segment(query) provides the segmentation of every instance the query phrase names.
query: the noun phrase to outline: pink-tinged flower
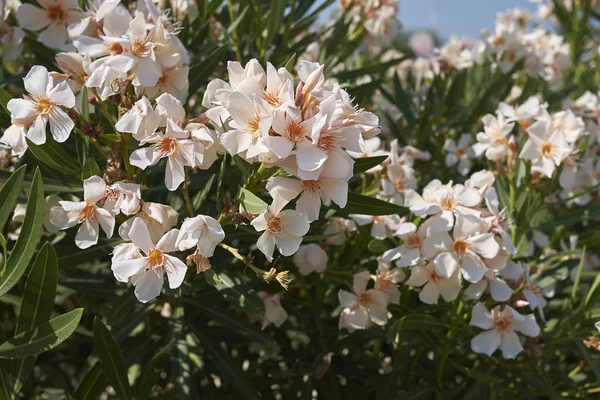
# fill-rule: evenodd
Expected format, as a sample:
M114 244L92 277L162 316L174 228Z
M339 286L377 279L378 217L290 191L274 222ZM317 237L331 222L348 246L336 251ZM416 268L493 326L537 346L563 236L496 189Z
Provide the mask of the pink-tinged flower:
M412 212L417 216L430 215L434 215L428 228L432 231L449 231L455 223L455 217L463 215L479 215L479 212L472 207L478 206L481 201L481 196L477 190L459 184L455 185L451 183L444 185L437 179L430 182L423 190L423 196L421 196L413 190L407 190L405 195L407 204Z
M140 141L153 135L160 125L161 117L152 107L151 102L145 97L143 97L135 103L132 108L122 115L115 125L115 129L120 132L127 133L131 133L136 140Z
M152 241L150 234L143 220L136 218L129 233L130 241L143 253L143 257L113 261L111 268L117 280L124 282L131 281L135 287L135 294L139 301L145 303L160 295L163 285L165 271L168 278L170 288L175 289L182 285L187 269L185 263L168 253L177 252L178 248L175 244L179 232L176 228L168 232L156 243Z
M400 283L405 279L405 275L402 269L398 267L394 267L388 262L381 257L377 257L378 265L377 275L375 283L375 289L379 290L385 293L390 304L399 304L400 292L397 286Z
M116 219L110 211L100 207L97 203L105 198L106 184L99 176L92 176L84 181L84 201L80 202L64 201L60 201L60 206L52 207L50 211L50 222L62 230L81 224L79 229L75 238L75 242L78 247L82 249L86 249L97 243L99 234L99 225L109 238L112 236Z
M176 243L179 250L187 250L195 246L200 254L205 257L211 257L217 244L224 240L225 234L221 226L217 220L209 216L199 215L192 218L186 218L181 227Z
M11 113L12 123L27 130L26 136L37 145L46 143L46 127L49 122L51 135L59 143L66 141L74 127L74 123L62 107L71 108L75 107L75 97L68 83L64 81L54 85L53 79L44 66L33 66L24 79L25 89L31 97L24 99L13 99L8 102L7 107Z
M279 294L271 294L264 292L258 292L258 296L263 300L265 307L265 313L263 317L263 329L271 324L278 328L286 321L288 317L287 313L281 304L281 299Z
M532 171L536 171L541 173L550 178L557 166L561 164L563 160L569 156L573 150L572 146L568 143L562 129L553 130L551 124L546 121L536 121L527 131L529 135L529 139L525 144L519 156L521 158L532 161Z
M353 288L353 293L343 290L338 291L339 302L343 309L339 321L339 329L345 328L352 332L357 329L366 329L373 323L382 326L386 324L388 319L388 314L387 310L388 300L385 293L376 289L371 289L367 290L367 285L370 279L370 275L368 271L363 271L354 275Z
M131 155L130 160L131 164L145 170L148 166L156 164L159 160L166 157L167 161L165 180L165 184L168 190L172 191L176 190L185 178L184 166L189 166L194 164L194 144L189 138L189 134L176 124L172 119L167 120L167 126L165 134L158 132L142 140L141 143L150 143L151 146L135 150Z
M325 271L328 261L327 253L319 245L312 243L300 246L298 250L294 255L293 260L294 264L298 267L300 274L305 276L313 272L321 273Z
M485 222L476 216L466 215L458 217L452 233L452 238L445 232L435 233L424 240L423 251L426 257L432 260L437 272L443 276L449 278L459 269L467 281L474 283L481 280L487 268L481 257L492 260L498 254L500 247L495 239L494 234L488 233L489 227Z
M473 309L470 324L486 330L473 338L471 342L471 347L474 352L486 354L490 356L500 347L504 359L514 359L523 349L519 338L517 332L530 337L535 337L539 335L540 329L533 314L526 315L522 315L509 306L505 306L504 310L501 311L500 306L496 306L490 313L482 303L477 303Z
M514 122L507 122L503 115L498 115L497 118L495 116L488 114L482 118L484 126L484 132L478 133L476 137L478 142L473 145L473 149L476 156L479 157L485 153L485 156L492 161L500 160L504 158L508 155L508 137L513 129L515 124Z
M163 204L144 201L141 201L141 208L137 215L133 218L131 218L121 224L118 231L120 236L125 240L129 240L129 231L136 218L141 218L145 223L149 231L153 241L158 241L163 235L177 224L178 216L179 214L171 207Z
M250 224L259 232L264 231L257 242L257 247L266 257L269 261L273 261L273 253L276 245L282 256L291 256L297 251L303 239L310 227L307 216L305 214L292 210L283 210L270 206L267 210L254 219Z
M460 136L458 143L451 139L446 139L444 145L444 149L446 152L445 161L446 165L450 167L458 164L458 171L461 175L466 176L470 170L472 164L470 159L473 155L473 152L469 145L471 141L471 134L465 133Z
M0 138L0 148L4 148L6 146L11 149L11 155L20 158L24 155L28 148L26 140L26 130L19 126L13 124L6 129L3 134Z
M415 224L409 222L401 223L393 236L399 237L404 242L400 246L386 251L383 255L383 260L389 262L397 260L395 264L399 267L414 266L420 263L422 259L424 241L427 236L427 225L425 222L418 230Z
M444 300L448 302L452 301L456 299L462 287L460 274L457 269L454 274L447 278L437 272L434 264L431 262L424 266L417 265L411 268L411 275L405 284L410 286L419 287L423 287L419 293L419 298L423 303L430 304L437 304L441 295Z
M21 27L31 31L42 31L36 40L49 47L61 49L65 48L68 37L67 32L67 25L80 21L81 15L77 0L37 0L42 9L27 3L20 5L17 11L17 18Z
M382 240L392 236L395 231L397 230L400 223L400 217L397 215L391 215L375 216L356 214L350 214L349 216L360 226L364 226L372 223L370 233L373 238Z

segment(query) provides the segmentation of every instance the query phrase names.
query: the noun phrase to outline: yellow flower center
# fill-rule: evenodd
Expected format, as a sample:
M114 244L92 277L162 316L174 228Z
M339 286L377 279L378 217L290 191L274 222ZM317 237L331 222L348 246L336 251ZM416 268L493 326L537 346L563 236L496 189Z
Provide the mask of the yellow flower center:
M540 151L543 156L547 158L551 157L553 153L553 147L551 143L546 142L546 143L543 144Z
M453 249L456 254L460 256L466 254L469 249L470 245L469 244L466 240L456 240L453 245Z
M452 196L445 196L441 199L440 203L440 207L444 210L450 211L454 210L457 204L455 200Z
M500 333L504 333L508 332L513 329L512 328L512 323L508 318L504 317L496 317L495 321L494 322L494 328Z
M177 140L174 138L168 136L164 136L157 141L156 146L157 149L162 156L169 156L173 154L177 149Z
M164 265L165 258L164 253L159 250L156 249L152 250L148 256L148 268L154 269L160 267Z
M120 43L116 42L112 42L107 45L108 50L111 54L112 55L117 55L122 54L124 50L122 45Z
M85 207L79 212L79 222L88 221L94 218L95 216L96 209L96 205L91 203L86 203Z
M35 105L35 109L38 114L48 114L51 110L53 105L49 98L44 96L43 96L36 98Z
M409 235L406 240L406 246L410 249L419 249L421 248L423 244L423 240L421 236L417 233L416 232Z

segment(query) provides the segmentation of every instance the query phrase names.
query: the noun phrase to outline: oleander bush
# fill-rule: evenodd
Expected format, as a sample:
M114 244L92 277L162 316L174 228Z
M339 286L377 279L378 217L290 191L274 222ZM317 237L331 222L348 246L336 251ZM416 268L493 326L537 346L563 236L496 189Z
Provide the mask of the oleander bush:
M600 187L600 2L593 0L539 0L536 14L517 8L498 12L495 24L476 38L438 38L435 33L406 31L398 20L398 0L92 0L12 0L2 3L0 101L0 398L156 399L594 399L600 397Z

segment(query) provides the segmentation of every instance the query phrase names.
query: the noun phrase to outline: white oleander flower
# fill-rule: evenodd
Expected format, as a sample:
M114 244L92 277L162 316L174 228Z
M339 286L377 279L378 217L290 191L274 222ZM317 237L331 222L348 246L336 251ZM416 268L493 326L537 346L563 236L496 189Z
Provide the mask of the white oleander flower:
M499 302L505 302L509 300L513 293L513 291L509 285L502 279L498 276L497 271L491 269L487 269L483 277L479 282L473 283L464 291L465 297L469 299L479 299L488 288L492 299Z
M31 4L27 3L21 4L17 10L17 18L21 27L27 30L34 31L41 31L37 39L41 43L51 48L66 49L66 43L68 39L67 26L73 23L80 21L81 17L77 0L39 0L38 2L42 9Z
M153 135L159 127L161 122L161 116L152 107L151 102L145 97L143 97L135 103L132 108L122 115L115 125L116 130L123 133L131 133L136 140L141 141Z
M470 170L472 164L470 159L473 155L470 145L471 139L471 134L465 133L460 136L458 143L451 139L446 139L444 146L444 150L446 151L445 162L448 167L453 166L458 164L458 171L461 175L466 176Z
M185 179L185 174L184 167L194 165L194 145L193 141L189 139L189 133L185 131L172 120L168 119L165 133L157 132L141 141L140 143L151 143L151 146L135 150L131 155L130 160L131 164L145 170L149 166L156 164L159 160L166 157L167 161L165 179L165 184L168 190L172 191L176 190Z
M294 254L293 259L294 264L298 267L300 274L305 276L313 272L321 273L325 271L328 261L328 255L319 245L312 243L300 246L297 252Z
M479 282L483 277L487 267L481 258L490 259L496 258L500 248L493 234L488 232L489 228L482 219L472 215L458 216L451 238L446 232L440 232L432 235L424 240L423 251L426 257L432 260L437 272L447 278L451 277L459 269L464 278L471 283Z
M543 121L538 121L531 126L527 131L529 135L529 139L525 144L519 156L521 158L532 161L532 171L536 171L541 173L550 178L557 166L561 164L563 160L569 156L573 150L567 141L562 129L552 130L550 123Z
M122 213L129 216L137 213L141 207L141 188L139 184L121 182L117 182L107 187L105 196L106 200L103 207L110 210L114 214Z
M377 275L374 288L385 293L388 298L388 302L391 304L399 304L400 292L397 286L400 283L405 280L405 275L402 269L398 267L394 267L388 262L381 257L377 257L378 265Z
M455 218L465 215L478 215L481 213L474 208L481 203L481 195L477 190L460 184L454 185L450 182L444 185L437 179L430 182L423 190L423 196L421 196L413 190L406 190L406 202L412 212L417 216L434 215L427 228L432 231L448 231L454 226Z
M50 124L50 131L54 139L60 143L66 141L74 127L74 123L62 107L71 108L75 107L75 97L67 82L63 81L55 85L51 75L44 66L33 66L24 79L23 79L26 91L30 94L31 99L13 99L8 102L7 107L11 113L12 123L27 130L26 136L34 143L39 145L46 143L46 125Z
M129 232L129 237L133 244L143 252L143 257L113 261L111 268L117 280L124 282L131 281L135 287L135 294L140 302L145 303L160 295L164 281L164 274L167 274L170 289L176 289L182 285L187 269L185 263L168 253L177 252L178 248L175 244L179 232L176 228L168 232L156 243L152 241L149 231L142 219L136 218Z
M79 229L75 238L75 242L78 247L82 249L88 248L96 244L98 240L100 226L108 238L112 236L115 224L115 219L113 215L110 211L99 206L96 204L105 198L106 188L106 183L99 176L92 176L84 181L84 201L80 202L66 201L60 201L60 206L53 207L50 211L50 219L51 223L62 230L81 224Z
M0 148L7 147L11 149L11 155L20 158L24 155L28 148L26 140L26 131L23 127L13 124L8 127L0 138Z
M293 210L283 210L270 206L267 210L254 219L250 224L259 232L264 231L257 242L257 247L266 257L269 261L273 261L273 253L276 245L282 256L290 256L297 252L303 239L303 236L307 234L310 227L306 214L301 213Z
M324 241L327 246L328 245L340 246L344 244L350 233L355 232L357 228L354 220L336 217L331 218L329 223L326 227L323 233L325 235L333 235Z
M281 303L281 299L279 294L271 294L264 292L258 292L258 296L263 300L265 307L265 313L263 317L263 329L271 324L278 328L287 320L288 316L286 310L282 307Z
M343 309L340 316L339 325L340 330L344 328L353 331L357 329L366 329L373 323L382 326L386 324L388 319L387 307L388 303L387 297L385 293L376 289L371 289L367 290L368 283L371 277L368 271L363 271L354 275L353 286L353 293L343 290L338 291L339 302Z
M397 229L401 221L399 215L391 215L375 216L356 214L350 214L349 216L360 226L371 224L370 234L373 238L382 240L392 236Z
M506 122L516 122L526 129L529 125L531 120L539 115L541 111L546 109L549 105L547 103L541 104L538 98L534 96L531 96L521 105L517 107L513 107L503 102L499 104L497 113L502 115L506 118Z
M118 231L120 236L126 240L130 240L128 235L132 225L136 218L141 218L145 223L149 231L153 241L158 241L163 235L177 224L178 216L179 214L171 207L163 204L144 201L142 201L140 210L134 218L131 218L121 224Z
M514 122L507 122L502 115L494 116L489 114L483 117L484 131L477 134L477 142L473 146L474 153L478 157L484 154L489 159L493 161L500 160L507 156L509 148L508 136L509 136L514 127Z
M199 253L205 257L212 257L216 246L225 239L225 234L221 226L217 220L209 216L198 215L192 218L186 218L182 224L177 239L176 244L180 251L187 250L196 246Z
M385 251L382 257L384 261L396 261L396 265L399 267L414 266L418 264L422 261L422 254L424 241L427 236L427 225L425 222L418 230L415 224L409 222L405 222L400 224L394 235L395 236L400 238L403 242L401 246Z
M453 275L447 278L437 272L433 262L431 262L424 266L418 265L411 268L411 275L405 284L410 286L419 287L423 287L419 293L419 298L423 303L430 304L437 304L441 295L444 300L448 302L455 300L462 288L460 272L456 270Z
M485 330L485 332L480 333L471 340L471 347L474 352L486 354L490 357L499 347L505 359L514 359L523 349L519 338L517 332L530 337L535 337L539 335L540 329L533 314L526 315L522 315L509 306L505 306L501 312L500 306L496 306L490 313L482 303L477 303L473 309L470 324Z

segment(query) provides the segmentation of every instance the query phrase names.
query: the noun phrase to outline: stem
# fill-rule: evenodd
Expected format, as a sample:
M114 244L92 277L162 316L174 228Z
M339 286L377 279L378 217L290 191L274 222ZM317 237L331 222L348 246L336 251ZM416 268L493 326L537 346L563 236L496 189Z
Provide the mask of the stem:
M261 277L263 277L269 273L269 272L261 269L253 265L247 258L240 254L238 250L232 247L222 243L219 243L218 245L229 252L237 259L241 261L248 267L258 275Z
M235 28L231 33L231 36L233 40L236 54L237 61L241 63L242 61L242 55L239 43L237 31ZM230 21L232 24L234 21L234 17L235 17L232 0L227 0L227 3Z
M189 167L185 167L185 177L182 190L185 201L189 215L192 217L194 216L194 208L190 198L189 191L188 183L189 175Z
M98 107L103 115L107 120L110 124L115 133L118 133L114 127L115 123L107 108L106 109L106 104L100 100L100 97L97 92L95 88L89 88L93 91L92 92L98 101L96 102Z

